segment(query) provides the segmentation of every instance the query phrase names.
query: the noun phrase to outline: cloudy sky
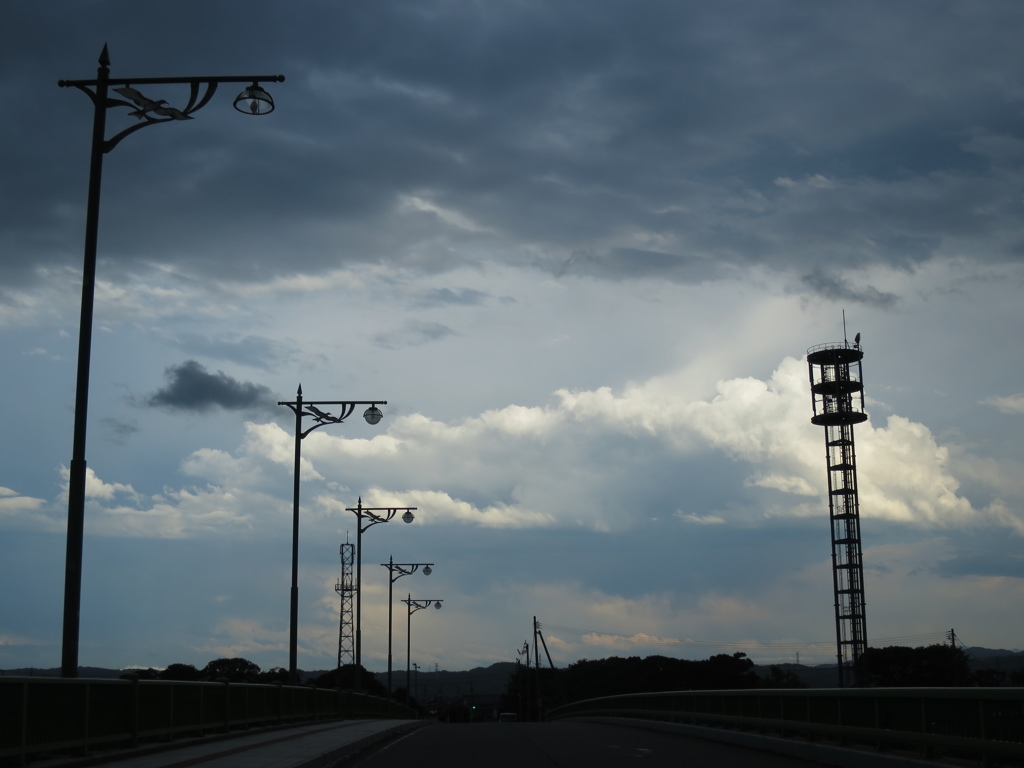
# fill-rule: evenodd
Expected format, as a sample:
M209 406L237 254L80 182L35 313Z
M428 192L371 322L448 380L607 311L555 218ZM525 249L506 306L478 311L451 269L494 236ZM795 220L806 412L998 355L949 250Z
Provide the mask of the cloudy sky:
M80 663L116 667L247 657L263 667L287 666L293 427L289 401L300 384L307 400L388 400L383 422L372 428L358 418L317 430L303 442L299 667L330 668L338 652L340 545L355 533L353 505L418 507L415 523L378 525L364 535L363 662L372 670L386 667L387 562L435 562L434 574L400 579L395 597L444 599L444 609L413 616L413 662L455 670L515 659L537 616L554 661L655 653L691 658L744 650L758 662L833 660L835 640L823 431L812 425L805 350L831 341L862 332L869 422L857 427L869 642L874 645L937 643L952 628L966 645L1024 648L1024 391L1020 294L1024 277L1024 6L1015 0L828 3L738 0L709 3L632 0L228 3L93 1L7 4L0 50L5 116L0 125L0 348L3 354L0 510L0 668L59 666L67 503L91 113L88 97L56 81L93 78L105 42L116 78L284 73L273 115L255 119L230 109L238 86L224 86L194 120L151 127L129 136L105 159L91 389ZM188 89L151 85L144 95L183 107ZM396 602L396 666L404 666L406 607ZM111 133L136 121L121 106L108 111Z

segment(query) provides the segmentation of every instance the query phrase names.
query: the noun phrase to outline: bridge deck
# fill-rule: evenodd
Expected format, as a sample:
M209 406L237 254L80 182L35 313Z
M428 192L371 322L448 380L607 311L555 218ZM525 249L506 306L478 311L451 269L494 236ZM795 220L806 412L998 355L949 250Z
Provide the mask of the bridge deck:
M248 735L236 735L177 741L163 745L151 745L137 750L103 751L83 757L54 760L36 760L29 764L35 768L84 768L109 765L118 768L184 768L201 764L203 768L299 768L312 765L327 765L395 735L418 727L425 723L409 720L350 720L277 729L263 729Z

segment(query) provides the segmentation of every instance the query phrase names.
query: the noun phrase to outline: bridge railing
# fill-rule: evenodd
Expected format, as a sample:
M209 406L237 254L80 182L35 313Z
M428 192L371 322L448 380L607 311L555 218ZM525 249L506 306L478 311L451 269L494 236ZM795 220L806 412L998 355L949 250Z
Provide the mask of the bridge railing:
M24 764L31 754L87 750L91 747L140 744L147 741L166 740L185 735L200 735L258 726L282 725L305 721L345 717L388 718L416 718L416 711L392 701L347 691L306 687L234 683L20 677L0 677L0 765Z
M1016 760L1024 759L1024 688L891 688L887 689L827 689L691 691L621 695L574 702L546 713L547 720L571 717L626 717L756 731L782 737L794 737L881 749L913 749L925 757L938 754Z

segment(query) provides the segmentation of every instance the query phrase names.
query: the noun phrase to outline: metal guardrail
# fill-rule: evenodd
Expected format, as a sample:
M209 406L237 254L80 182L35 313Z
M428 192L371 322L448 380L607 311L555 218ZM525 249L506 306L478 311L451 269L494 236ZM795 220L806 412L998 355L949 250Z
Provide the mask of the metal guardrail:
M811 347L807 350L807 355L812 355L815 353L828 350L841 349L861 350L860 344L856 342L851 343L847 340L842 342L830 342L818 344Z
M913 749L926 758L940 755L978 757L987 765L993 760L1024 760L1024 688L891 688L887 689L827 689L692 691L621 695L574 702L547 712L546 720L574 717L615 716L757 731L777 736L832 741L844 746L864 746L880 750Z
M417 718L414 710L392 701L348 691L302 687L235 683L21 677L0 677L0 765L24 764L32 754L77 751L99 746L131 745L189 735L201 735L237 729L345 717L391 718Z

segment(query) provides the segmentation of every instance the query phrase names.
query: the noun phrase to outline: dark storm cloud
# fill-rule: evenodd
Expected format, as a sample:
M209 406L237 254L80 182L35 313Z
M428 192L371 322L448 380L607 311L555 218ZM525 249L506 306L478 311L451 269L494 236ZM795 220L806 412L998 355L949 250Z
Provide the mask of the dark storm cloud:
M268 407L273 403L272 393L267 387L237 380L220 371L214 374L209 373L206 368L195 360L190 360L168 367L165 371L167 385L146 399L146 405L177 410L203 412L217 406L229 410L239 410Z
M666 249L734 267L757 263L806 273L817 258L819 230L857 261L904 265L931 259L945 237L1016 231L1016 215L1006 202L1024 195L1020 165L993 165L977 152L977 134L1020 136L1018 80L1024 59L1016 34L1024 20L1024 7L1012 2L899 6L877 2L840 6L734 0L709 5L645 2L494 3L250 4L240 17L227 5L188 2L148 10L146 24L175 45L156 45L132 25L136 8L123 0L68 7L58 20L36 6L21 6L7 25L17 42L0 53L12 115L0 128L5 168L0 190L9 204L0 215L0 269L10 281L42 280L38 267L79 263L91 107L83 94L54 86L59 77L92 77L101 42L110 40L114 74L285 73L289 80L272 88L279 110L264 119L239 117L225 92L188 123L154 127L127 138L106 160L101 241L103 276L120 281L119 265L172 264L191 275L251 280L299 272L318 273L352 262L379 262L437 273L485 258L538 263L557 274L573 251L590 248L607 256L589 262L591 275L618 280L633 274L691 281L694 271L654 248L629 253L628 235L640 232L681 247ZM796 198L780 193L775 180L817 176L841 181L834 190ZM413 198L459 214L467 225L401 203ZM129 125L133 118L111 113L112 124ZM1013 257L989 250L977 259Z
M802 283L820 296L839 301L850 301L881 309L892 307L899 299L895 294L880 291L872 286L856 287L848 280L820 269L816 269L801 278Z

